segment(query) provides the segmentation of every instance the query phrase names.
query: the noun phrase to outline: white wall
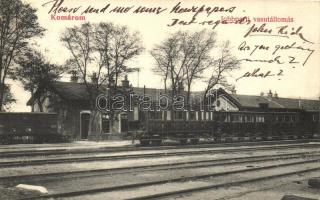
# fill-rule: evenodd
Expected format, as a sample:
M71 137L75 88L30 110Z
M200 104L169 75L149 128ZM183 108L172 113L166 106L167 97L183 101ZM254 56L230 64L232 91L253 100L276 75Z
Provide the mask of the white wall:
M213 105L215 106L215 110L218 111L239 111L238 107L235 105L223 95L219 96L217 100L214 101ZM220 105L218 107L217 102L218 101L220 101Z

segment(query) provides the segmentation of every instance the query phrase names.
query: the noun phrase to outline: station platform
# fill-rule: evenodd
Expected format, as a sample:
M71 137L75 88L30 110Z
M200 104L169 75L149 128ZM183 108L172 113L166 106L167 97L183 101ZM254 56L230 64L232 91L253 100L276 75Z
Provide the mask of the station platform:
M75 141L68 143L58 143L36 144L20 144L4 145L0 145L0 152L3 152L15 150L22 150L20 151L27 150L55 150L64 149L68 150L75 149L97 149L102 148L123 147L132 147L140 143L137 139L133 144L131 140L120 140L109 141L111 140L105 141L107 140L101 141L91 141L83 140L81 141Z

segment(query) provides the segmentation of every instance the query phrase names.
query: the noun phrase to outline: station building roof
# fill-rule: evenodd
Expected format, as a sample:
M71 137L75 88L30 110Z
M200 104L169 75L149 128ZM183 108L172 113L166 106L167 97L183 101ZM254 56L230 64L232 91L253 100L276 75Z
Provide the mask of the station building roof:
M268 109L287 110L299 110L316 111L320 111L320 100L298 99L290 98L286 98L271 96L273 97L258 95L246 95L229 93L220 88L211 94L224 95L241 110L252 109L260 109L262 104L267 105ZM64 99L72 101L77 100L83 101L87 101L89 96L86 87L85 83L67 82L58 82L53 83L51 87L52 91L60 96ZM141 95L145 94L151 96L152 99L156 101L159 99L160 94L166 94L164 89L149 88L139 87L131 87L131 92L135 94ZM201 96L204 93L200 91L198 92L192 92L193 95ZM106 93L108 89L105 87L101 87L101 93ZM30 99L28 103L30 106L30 102L33 99ZM190 101L196 97L192 96Z
M218 88L218 95L224 95L241 110L252 109L257 109L261 108L262 105L267 105L267 108L271 109L282 110L297 110L316 111L320 111L320 100L301 99L289 98L284 98L276 96L253 95L231 94L220 88L219 90Z

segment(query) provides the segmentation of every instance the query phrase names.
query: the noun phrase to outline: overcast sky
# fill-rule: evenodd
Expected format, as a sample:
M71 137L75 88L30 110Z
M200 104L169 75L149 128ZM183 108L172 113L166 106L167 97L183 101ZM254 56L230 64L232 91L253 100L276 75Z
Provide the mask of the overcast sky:
M146 50L129 65L141 68L139 85L154 88L162 88L161 77L154 75L151 69L154 65L154 61L149 52L155 44L159 44L163 40L171 33L181 30L198 31L204 28L212 31L212 26L198 24L205 21L218 20L222 17L240 17L249 16L251 23L247 25L231 24L217 26L214 30L217 34L217 45L226 40L230 40L233 47L233 53L240 59L263 60L272 60L279 55L284 64L279 65L274 63L242 61L241 69L229 74L229 82L235 84L238 94L244 94L259 95L261 91L266 92L270 89L277 92L280 97L287 97L319 99L320 93L320 56L319 52L320 30L320 1L315 2L307 1L244 1L240 3L235 1L181 1L181 7L188 8L193 6L220 7L228 8L235 7L232 13L224 12L214 12L208 16L207 13L199 13L196 17L197 24L184 25L167 26L175 19L190 21L195 13L175 14L170 12L179 1L173 0L162 1L142 0L118 1L90 0L64 0L63 7L71 8L81 6L77 12L70 15L79 16L89 6L97 8L103 8L109 3L111 4L105 13L95 14L83 14L86 18L85 22L97 23L103 21L127 26L133 31L139 31L143 40L143 44ZM52 20L49 11L54 2L41 6L50 0L25 0L38 9L37 13L41 26L47 29L44 37L38 40L39 48L43 50L47 59L53 63L62 64L71 56L59 39L65 28L79 25L85 21L62 21ZM272 29L272 33L267 36L253 36L253 33L246 37L243 37L254 23L258 27L263 23L253 22L256 17L287 17L292 18L293 22L283 23L279 22L267 23L265 28ZM25 104L31 95L24 91L20 84L10 81L13 93L18 102L12 106L12 111L28 111L30 110ZM277 74L282 69L284 75L264 78L243 78L237 81L235 80L246 72L251 72L259 67L261 72L270 71ZM168 8L160 14L135 14L131 12L140 6ZM293 49L279 50L272 55L273 51L277 45L283 46L295 43L305 49L314 50L305 65L301 65L312 51ZM112 13L108 11L117 6L134 6L127 14ZM138 73L129 74L129 79L133 86L138 86ZM205 83L200 80L193 84L192 90L204 90ZM278 35L279 27L289 25L283 32L289 30L288 35L284 34L280 37L270 35ZM244 41L250 46L250 50L240 51L238 47ZM250 56L256 45L270 46L268 50L258 49ZM297 35L291 33L292 28L297 29L302 26ZM60 13L55 16L69 15L66 13ZM293 57L297 63L291 64ZM66 75L63 80L68 81L69 79Z

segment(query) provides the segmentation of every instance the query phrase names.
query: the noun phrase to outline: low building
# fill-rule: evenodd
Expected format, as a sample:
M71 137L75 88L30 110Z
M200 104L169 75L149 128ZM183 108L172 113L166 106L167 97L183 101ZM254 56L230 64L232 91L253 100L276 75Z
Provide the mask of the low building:
M53 112L58 113L58 131L64 135L66 135L75 140L84 139L94 139L98 136L88 134L89 130L90 111L89 100L86 85L75 81L67 82L61 82L57 81L50 86L46 95L47 97L42 107L42 112ZM138 120L139 116L139 111L136 106L133 106L131 110L127 111L120 111L115 113L114 119L111 124L109 120L109 115L105 113L100 116L102 133L97 137L105 139L118 139L126 136L129 126L129 122ZM120 87L129 89L131 93L140 96L144 95L149 96L154 100L158 102L160 94L165 92L161 89L130 87L129 81L125 79ZM36 100L31 98L28 102L27 105L31 106L33 103L35 112L40 112L39 106ZM101 94L107 94L109 89L102 87Z

